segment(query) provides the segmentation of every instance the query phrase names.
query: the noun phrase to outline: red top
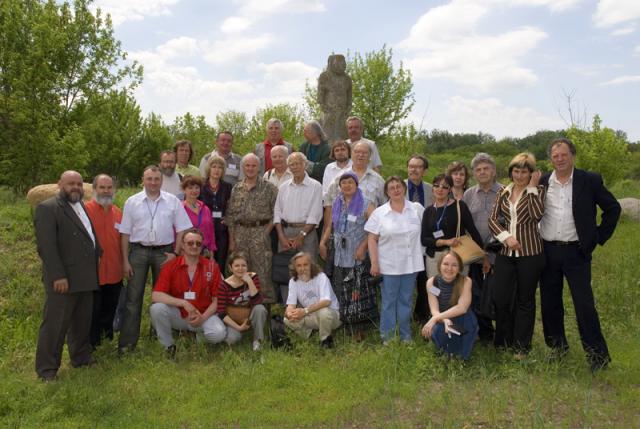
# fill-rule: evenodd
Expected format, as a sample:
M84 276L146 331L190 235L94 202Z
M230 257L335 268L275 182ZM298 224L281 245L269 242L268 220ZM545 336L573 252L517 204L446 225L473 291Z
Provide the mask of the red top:
M190 291L195 292L195 299L187 299L200 313L204 313L217 295L221 279L221 276L219 268L215 261L200 256L192 282L191 283L188 274L188 266L185 260L184 256L179 256L164 265L154 288L154 291L163 292L173 297L181 299L185 299L185 292ZM183 318L187 316L187 312L182 308L179 309Z
M99 285L116 284L122 280L122 263L120 233L118 229L122 218L122 213L120 209L114 205L111 205L110 209L105 211L103 207L93 199L85 204L86 211L92 223L99 243L103 251L99 261Z
M265 160L265 170L263 171L268 171L272 168L271 151L272 147L275 146L270 143L268 139L265 139L263 143L265 146L265 154L264 152ZM284 145L284 141L283 138L280 138L276 145Z

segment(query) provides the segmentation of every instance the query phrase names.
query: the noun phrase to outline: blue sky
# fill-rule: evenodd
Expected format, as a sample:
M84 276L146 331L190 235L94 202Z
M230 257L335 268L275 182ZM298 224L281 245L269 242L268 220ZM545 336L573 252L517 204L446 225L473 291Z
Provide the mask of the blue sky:
M204 115L213 124L216 112L234 109L253 114L258 107L281 102L301 103L305 80L315 82L330 53L365 52L379 49L385 44L393 49L395 62L412 71L416 104L409 120L425 129L444 129L454 132L485 132L500 138L506 136L521 137L539 130L565 128L569 119L566 95L571 93L572 107L578 121L590 123L594 114L599 113L605 126L626 131L632 141L640 141L640 123L637 106L640 95L640 0L461 0L439 1L235 0L97 0L94 5L112 14L116 35L125 50L145 67L144 82L135 93L144 113L157 112L168 122L187 112Z

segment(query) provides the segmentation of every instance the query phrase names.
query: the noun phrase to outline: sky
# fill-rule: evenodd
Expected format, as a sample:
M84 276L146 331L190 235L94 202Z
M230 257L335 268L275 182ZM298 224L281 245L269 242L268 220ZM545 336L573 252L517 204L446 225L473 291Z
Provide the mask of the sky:
M594 115L599 114L605 126L626 132L631 141L640 141L640 0L485 0L415 1L395 0L96 0L94 6L112 15L116 37L130 57L144 66L144 81L134 94L144 113L156 112L167 122L187 112L204 116L213 125L216 113L229 110L244 111L251 117L259 107L284 102L301 104L306 80L314 86L331 53L365 53L381 49L385 45L393 50L393 64L411 70L416 103L407 121L424 130L440 129L452 132L489 133L497 138L526 136L542 129L561 129L570 124L569 105L578 124L589 125Z

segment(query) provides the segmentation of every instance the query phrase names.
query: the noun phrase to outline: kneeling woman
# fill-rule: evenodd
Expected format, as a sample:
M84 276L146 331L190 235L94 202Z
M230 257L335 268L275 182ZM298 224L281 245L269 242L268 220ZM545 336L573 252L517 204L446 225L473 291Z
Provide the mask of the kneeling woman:
M234 252L229 257L229 267L232 274L221 283L218 294L218 315L227 327L226 343L231 344L239 342L243 332L253 328L253 350L257 351L261 349L264 338L264 329L267 316L267 311L263 303L263 298L259 290L259 280L257 274L248 271L248 264L246 255L241 252Z
M438 349L451 355L456 355L466 360L470 357L478 330L477 320L470 308L472 297L472 282L470 278L462 275L461 270L463 265L460 257L454 251L447 251L438 262L438 274L427 281L427 289L429 305L432 316L422 329L422 335L426 338L431 338Z

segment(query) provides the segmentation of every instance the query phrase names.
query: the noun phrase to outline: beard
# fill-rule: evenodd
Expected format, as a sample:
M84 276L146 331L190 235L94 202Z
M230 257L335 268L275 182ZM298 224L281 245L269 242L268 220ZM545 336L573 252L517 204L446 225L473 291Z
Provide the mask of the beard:
M94 198L97 203L104 207L112 205L113 201L113 195L106 195L102 196L98 195L94 195Z
M163 168L161 167L159 168L162 174L168 177L173 175L175 171L175 167L173 168Z
M68 193L64 189L60 189L60 193L65 200L72 203L77 203L83 198L84 194L83 188L78 191L72 191Z

